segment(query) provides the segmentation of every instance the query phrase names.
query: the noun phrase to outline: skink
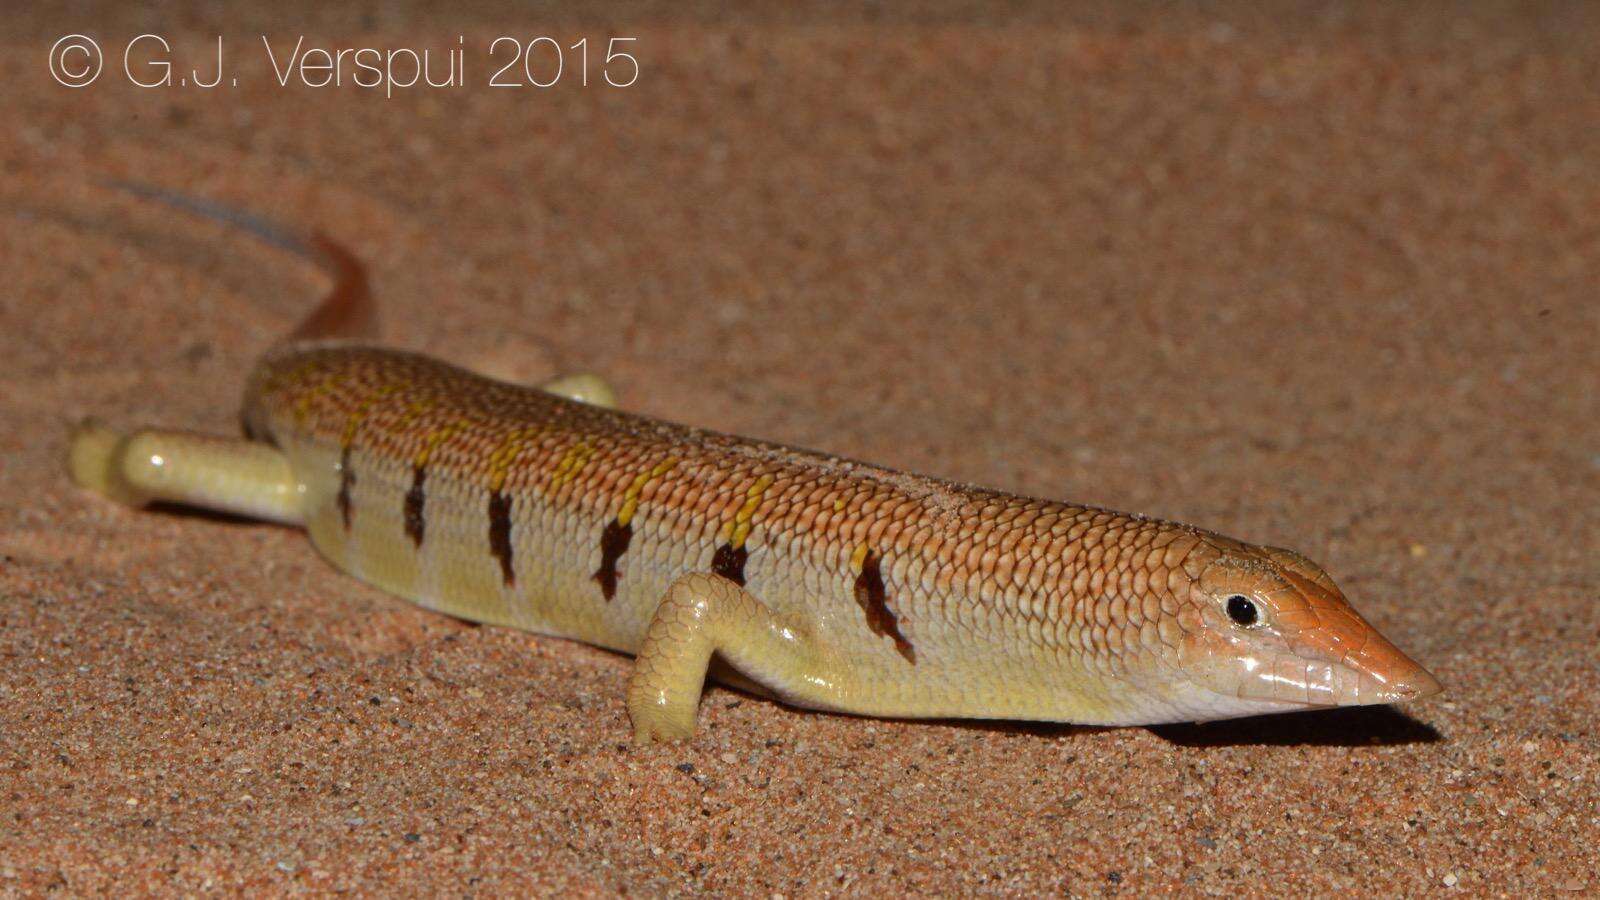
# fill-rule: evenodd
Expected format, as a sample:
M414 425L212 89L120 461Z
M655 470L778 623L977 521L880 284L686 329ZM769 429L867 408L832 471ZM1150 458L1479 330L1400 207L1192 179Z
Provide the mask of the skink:
M1183 524L951 483L819 453L669 423L615 409L610 388L593 375L565 378L539 389L492 380L430 358L375 345L374 306L361 264L342 247L177 195L136 188L143 195L233 223L322 264L336 283L320 307L257 363L244 393L242 439L84 422L71 435L69 467L75 482L123 503L174 502L301 526L328 561L351 575L421 604L466 619L567 637L637 655L625 700L637 740L688 738L706 675L798 706L876 716L1001 718L1121 725L1203 720L1325 707L1413 700L1440 691L1439 682L1363 620L1323 569L1293 551L1246 543Z

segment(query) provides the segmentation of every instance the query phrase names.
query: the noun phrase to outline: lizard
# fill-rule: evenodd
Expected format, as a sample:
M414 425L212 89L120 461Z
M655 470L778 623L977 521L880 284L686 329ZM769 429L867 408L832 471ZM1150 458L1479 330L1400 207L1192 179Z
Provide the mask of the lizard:
M690 738L707 677L795 706L875 717L1004 719L1125 727L1415 700L1440 692L1441 683L1360 616L1325 570L1295 551L1240 541L1191 525L918 476L828 454L671 423L616 408L615 391L598 375L571 376L537 387L509 383L377 342L377 309L364 266L348 249L319 233L300 233L224 206L156 189L122 186L140 196L231 224L321 266L333 286L307 318L263 353L246 381L239 438L153 428L118 429L92 418L73 427L66 460L74 483L125 505L181 504L304 528L317 551L341 571L426 607L468 620L573 639L635 656L624 699L636 742Z

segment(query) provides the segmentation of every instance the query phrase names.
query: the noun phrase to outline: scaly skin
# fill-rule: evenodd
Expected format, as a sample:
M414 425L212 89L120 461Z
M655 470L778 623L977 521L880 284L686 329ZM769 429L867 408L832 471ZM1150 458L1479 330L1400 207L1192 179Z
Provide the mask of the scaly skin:
M332 295L289 340L267 353L250 378L243 408L248 441L144 430L127 437L90 422L74 435L70 465L76 481L126 503L178 501L304 525L318 550L345 572L429 607L472 620L568 637L638 655L627 703L638 739L688 737L708 664L713 675L801 706L880 716L1011 718L1119 725L1198 720L1327 706L1393 702L1435 693L1440 685L1356 614L1323 570L1291 551L1246 544L1186 525L953 484L826 455L674 425L608 408L610 391L596 379L567 379L545 391L493 381L418 355L350 342L373 321L360 266L335 246L310 242L341 280ZM1249 603L1254 622L1231 619L1230 604Z

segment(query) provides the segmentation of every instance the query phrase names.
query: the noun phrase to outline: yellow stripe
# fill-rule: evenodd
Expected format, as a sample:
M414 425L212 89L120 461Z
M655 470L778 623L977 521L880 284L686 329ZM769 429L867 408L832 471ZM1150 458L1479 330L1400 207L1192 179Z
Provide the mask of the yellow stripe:
M310 386L297 398L294 408L294 418L297 426L303 426L310 413L312 405L319 399L326 397L334 393L343 378L338 373L328 376L321 381Z
M549 480L548 489L553 491L572 480L587 462L594 452L594 448L586 442L579 442L568 449L558 462Z
M400 390L402 386L398 384L389 384L380 388L360 404L347 420L342 439L341 446L348 447L352 444L359 429L375 405Z
M514 460L527 443L537 436L540 430L537 426L513 430L507 434L498 447L491 453L489 458L491 491L499 491L503 486Z
M414 458L413 462L414 468L421 468L426 466L437 447L450 437L468 428L468 423L458 421L445 423L430 432L423 447Z
M760 503L763 494L774 481L774 477L769 474L761 476L747 491L746 500L736 513L728 541L735 548L741 548L749 535L753 516Z
M678 462L677 458L668 458L648 471L639 473L625 491L623 505L617 516L617 522L621 525L628 525L637 511L640 496L646 485L670 471Z

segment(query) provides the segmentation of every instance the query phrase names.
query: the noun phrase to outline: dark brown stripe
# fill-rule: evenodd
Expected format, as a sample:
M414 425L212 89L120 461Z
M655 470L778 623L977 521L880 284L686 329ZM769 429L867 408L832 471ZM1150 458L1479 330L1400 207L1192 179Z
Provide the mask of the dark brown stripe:
M617 562L627 550L633 533L631 525L613 521L604 528L601 538L601 548L602 558L599 568L592 577L600 586L604 597L608 602L615 597L618 578Z
M342 449L340 468L340 485L336 499L337 505L342 517L343 524L346 530L350 530L352 517L351 494L355 481L351 459L351 449L348 445Z
M856 600L866 614L867 623L874 635L891 637L897 650L911 665L916 663L914 648L901 632L896 617L887 604L886 588L882 577L879 558L875 552L869 550L863 562L862 570L855 581L854 590Z
M424 537L424 511L425 495L424 488L426 469L419 465L414 467L412 485L405 497L404 506L404 526L406 534L411 538L415 546L420 547Z
M489 543L492 554L498 559L502 572L504 584L509 587L515 583L515 573L513 567L513 550L510 537L510 498L501 491L497 490L491 493L488 504L489 528Z
M730 544L724 544L718 548L714 555L712 566L713 573L729 580L741 586L745 584L744 568L748 558L748 550L742 547L734 547Z

